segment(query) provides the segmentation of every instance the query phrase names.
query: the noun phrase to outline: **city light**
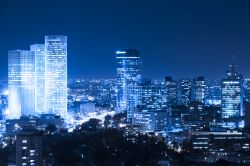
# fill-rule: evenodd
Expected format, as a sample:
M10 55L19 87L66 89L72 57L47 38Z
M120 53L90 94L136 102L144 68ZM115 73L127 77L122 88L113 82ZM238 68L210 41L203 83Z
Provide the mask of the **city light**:
M1 3L0 10L1 29L0 60L1 69L0 76L0 165L31 166L54 165L77 166L82 165L95 166L108 165L134 166L215 165L250 165L250 96L249 59L250 49L249 44L250 30L250 2L242 1L218 2L210 1L199 3L195 1L182 2L168 1L119 1L115 0L95 2L73 1L10 1Z

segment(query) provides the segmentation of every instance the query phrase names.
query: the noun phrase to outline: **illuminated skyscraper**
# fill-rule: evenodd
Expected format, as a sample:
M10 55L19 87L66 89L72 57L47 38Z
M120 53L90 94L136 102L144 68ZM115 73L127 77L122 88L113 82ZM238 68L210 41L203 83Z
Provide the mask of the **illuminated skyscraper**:
M128 85L128 104L127 117L127 121L128 123L132 123L133 114L137 112L141 112L156 111L166 111L167 109L167 94L165 85L161 84L153 83L150 81L142 81L142 83L138 85L131 85L133 86Z
M146 112L147 109L147 111L151 109L159 111L165 110L167 107L167 94L165 85L161 84L157 84L149 82L143 82L141 85L141 89L140 102L141 100L140 105Z
M221 105L221 83L220 81L212 80L207 80L205 84L205 105Z
M187 106L188 106L189 102L190 104L191 98L191 88L192 84L191 80L187 79L181 79L183 80L179 80L179 104L181 104Z
M35 58L35 63L34 61L35 67L35 105L35 113L38 114L45 113L45 48L44 44L35 44L30 46L30 50L34 52Z
M170 76L166 77L165 78L165 82L167 97L167 107L170 108L173 106L176 106L177 104L177 81L172 79L172 77L168 77Z
M203 77L198 77L194 79L193 78L192 91L192 101L198 101L202 103L204 103L205 93L205 78Z
M45 36L45 108L47 113L51 113L55 114L60 115L64 118L67 114L67 36L59 36L55 35L53 36Z
M227 123L227 125L225 126L232 127L238 127L239 118L244 115L243 112L243 98L242 77L236 70L236 68L234 64L232 64L227 72L227 78L223 79L222 82L222 99L221 103L222 111L222 119L227 122L232 122L232 124Z
M124 49L124 50L116 52L117 67L117 71L116 75L117 79L117 92L116 105L118 109L118 112L122 112L127 110L128 106L128 102L127 101L128 97L127 92L127 87L130 86L137 85L140 83L141 79L141 61L139 53L140 52L135 49Z
M30 51L24 50L17 50L13 51L9 51L8 54L8 75L9 97L9 110L7 113L7 119L19 118L21 114L22 115L30 115L34 114L35 108L35 69L34 62L35 60L34 53Z
M250 102L250 79L245 78L243 84L243 91L244 101Z

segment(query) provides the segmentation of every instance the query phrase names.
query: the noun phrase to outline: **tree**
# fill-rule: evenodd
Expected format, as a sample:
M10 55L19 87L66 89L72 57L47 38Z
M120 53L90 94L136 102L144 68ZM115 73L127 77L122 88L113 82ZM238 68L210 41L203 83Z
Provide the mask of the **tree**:
M6 148L0 148L0 161L1 165L7 165L8 161L8 149Z
M114 124L115 128L118 128L119 126L119 124L124 123L126 123L126 115L127 117L126 113L118 113L119 114L115 114L113 117Z
M92 118L87 122L83 123L81 126L81 130L90 131L95 131L100 128L101 128L101 120Z
M218 166L231 166L232 164L232 163L228 161L223 159L219 159L218 162L217 160L215 165Z
M57 131L57 127L56 126L52 124L48 124L48 125L45 130L46 133L51 134L55 133Z
M105 115L104 126L107 130L108 127L111 123L112 118L111 115L107 115L106 117Z

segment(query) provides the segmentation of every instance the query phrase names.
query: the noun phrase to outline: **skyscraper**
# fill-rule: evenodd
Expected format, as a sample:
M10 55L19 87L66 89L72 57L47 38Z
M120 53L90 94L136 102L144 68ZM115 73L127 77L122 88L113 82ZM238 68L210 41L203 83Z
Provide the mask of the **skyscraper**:
M67 36L64 36L54 35L52 36L45 36L45 108L47 113L51 113L55 114L60 115L64 118L67 114Z
M237 123L241 120L239 118L244 115L243 112L243 95L242 80L243 80L242 76L238 73L234 64L232 64L229 66L229 70L227 72L227 78L223 79L222 82L222 99L221 103L222 111L222 119L227 122L232 122L232 125L230 125L232 127L234 127L232 126L238 127L239 124ZM230 126L228 125L226 125L224 126Z
M221 81L211 80L207 80L205 84L205 105L221 105Z
M164 84L159 84L148 82L143 82L141 85L141 91L140 102L140 106L143 110L147 111L152 109L155 110L160 111L164 110L165 111L167 107L167 95L166 88Z
M188 106L189 102L190 104L191 98L191 88L192 84L191 80L187 79L182 79L180 80L179 81L179 104L181 104L187 106Z
M203 77L198 77L194 79L193 78L192 91L192 101L198 101L202 103L204 102L205 92L205 78Z
M243 93L244 101L250 102L250 79L245 78L243 82Z
M168 77L170 76L166 77L165 78L165 82L167 97L167 107L170 108L173 106L176 106L177 104L177 81L172 79L172 77Z
M124 50L116 52L117 68L116 76L117 78L117 92L116 105L119 113L127 110L128 106L127 97L128 99L127 91L127 87L130 86L137 85L140 83L141 79L141 59L139 53L140 52L135 49L124 49Z
M9 97L9 112L7 112L7 119L19 118L22 115L30 115L34 114L35 108L35 72L34 59L35 61L34 53L30 51L26 50L15 50L13 51L9 51L8 54L8 75Z
M45 48L44 44L35 44L30 46L30 50L34 52L35 60L34 64L35 66L35 113L38 114L45 113Z

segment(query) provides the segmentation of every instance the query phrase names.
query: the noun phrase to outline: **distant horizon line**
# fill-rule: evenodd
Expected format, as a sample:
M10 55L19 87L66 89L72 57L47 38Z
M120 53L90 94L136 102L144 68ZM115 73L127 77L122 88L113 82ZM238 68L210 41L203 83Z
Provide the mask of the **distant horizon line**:
M206 81L207 80L212 80L219 81L225 78L223 77L218 79L212 78L211 78L204 76L188 77L184 77L176 78L172 76L168 75L165 76L161 78L144 77L143 76L142 80L145 79L155 80L160 81L165 79L165 77L169 77L169 76L173 78L173 80L177 80L190 79L190 80L200 77L204 77ZM99 78L90 77L92 78L86 77L68 77L68 80L66 81L81 80L114 80L117 78L113 77ZM2 79L1 77L0 82L8 82L8 79ZM246 79L250 79L250 77L243 77Z

